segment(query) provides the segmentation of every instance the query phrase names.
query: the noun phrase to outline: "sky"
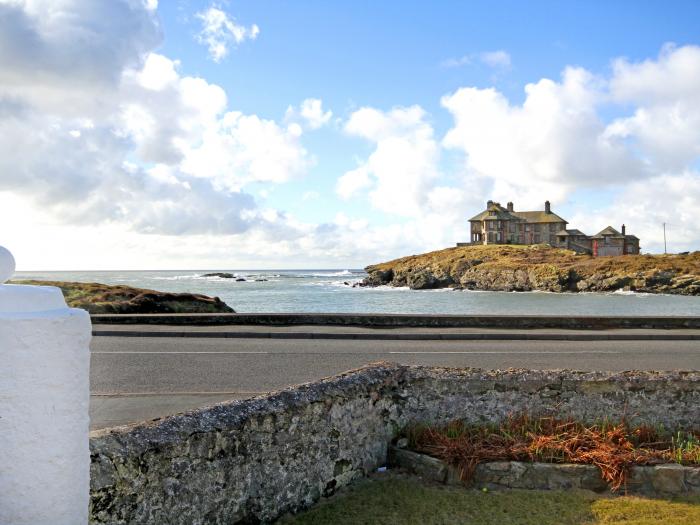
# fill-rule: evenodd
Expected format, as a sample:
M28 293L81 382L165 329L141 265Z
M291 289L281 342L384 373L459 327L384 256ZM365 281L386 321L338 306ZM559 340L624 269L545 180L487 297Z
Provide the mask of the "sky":
M354 1L0 0L0 242L14 253L19 270L355 268L401 256L447 247L469 239L469 218L484 209L486 201L514 202L516 211L543 209L545 199L570 225L592 235L610 224L639 236L643 252L662 253L665 222L669 251L700 250L700 53L700 2L581 1L485 2Z

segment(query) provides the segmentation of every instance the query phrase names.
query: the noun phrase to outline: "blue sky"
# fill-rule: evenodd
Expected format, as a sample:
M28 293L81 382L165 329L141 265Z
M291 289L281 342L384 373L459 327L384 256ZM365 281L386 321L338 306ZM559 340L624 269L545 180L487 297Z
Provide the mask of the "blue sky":
M363 105L381 108L419 104L427 111L438 135L447 132L453 120L440 105L440 97L462 86L496 87L514 103L523 103L525 85L544 77L558 79L565 66L576 65L601 74L609 73L611 60L623 56L634 61L656 56L664 43L672 42L681 45L698 43L699 2L580 1L426 2L409 1L311 2L256 1L219 3L242 24L256 23L262 30L256 41L241 44L219 64L207 58L205 49L192 38L200 28L193 14L208 8L212 2L177 1L160 4L158 9L165 37L160 52L182 60L182 73L203 77L226 88L237 108L272 119L280 119L290 102L312 97L319 98L342 119ZM306 136L305 142L319 160L305 181L271 193L270 203L312 221L327 221L339 207L371 215L375 222L392 220L358 203L340 203L333 193L336 177L355 166L355 157L371 151L371 144L345 136L337 129ZM445 61L495 50L504 50L510 55L511 67L495 69L477 61L460 67L447 67ZM321 192L328 198L307 207L300 197L311 189ZM573 198L584 203L601 199L584 191ZM618 116L623 109L608 108L605 112L608 117Z
M347 267L450 245L469 236L466 219L480 210L487 199L516 201L516 208L541 208L545 198L575 227L590 233L623 222L642 239L642 248L654 252L662 247L661 222L668 222L674 250L698 249L700 230L691 217L700 204L700 55L698 2L332 2L93 0L0 0L0 131L5 136L32 140L6 140L0 163L0 220L23 219L21 228L0 232L0 244L12 245L23 269L46 268L45 246L61 252L49 265L58 269L206 267Z

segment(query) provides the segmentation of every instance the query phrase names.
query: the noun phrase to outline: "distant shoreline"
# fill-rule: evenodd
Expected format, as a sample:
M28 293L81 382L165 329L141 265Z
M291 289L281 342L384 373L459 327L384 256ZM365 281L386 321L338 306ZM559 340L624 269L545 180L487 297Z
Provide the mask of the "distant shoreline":
M375 287L379 286L406 287L416 290L449 288L479 291L503 291L508 292L539 291L559 293L599 292L604 293L623 291L657 294L700 296L700 252L674 255L628 255L612 257L594 257L543 245L494 245L490 246L461 246L402 258L369 266L365 269L368 275L359 286Z

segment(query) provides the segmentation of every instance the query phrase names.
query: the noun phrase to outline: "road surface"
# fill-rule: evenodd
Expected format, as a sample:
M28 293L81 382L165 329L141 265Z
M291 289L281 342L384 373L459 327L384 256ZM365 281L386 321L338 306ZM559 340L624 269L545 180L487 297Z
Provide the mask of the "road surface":
M91 377L91 424L94 429L158 417L230 399L245 398L332 375L376 361L383 361L438 366L496 368L519 367L539 369L569 368L582 370L679 369L700 369L700 342L696 340L678 341L512 341L368 340L227 338L125 337L94 337L92 344Z

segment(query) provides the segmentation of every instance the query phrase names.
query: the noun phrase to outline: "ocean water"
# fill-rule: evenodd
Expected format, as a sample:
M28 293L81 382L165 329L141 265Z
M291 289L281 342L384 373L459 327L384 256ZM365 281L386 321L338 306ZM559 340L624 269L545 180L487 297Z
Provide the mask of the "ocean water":
M496 292L437 290L415 291L404 288L381 287L375 288L353 288L352 284L358 282L366 275L363 270L216 270L232 273L246 281L202 276L212 271L122 271L96 272L17 272L16 278L121 284L164 291L200 293L219 297L239 312L280 312L476 314L591 315L633 316L655 315L700 315L700 297L689 297L653 294L621 293L598 293Z

